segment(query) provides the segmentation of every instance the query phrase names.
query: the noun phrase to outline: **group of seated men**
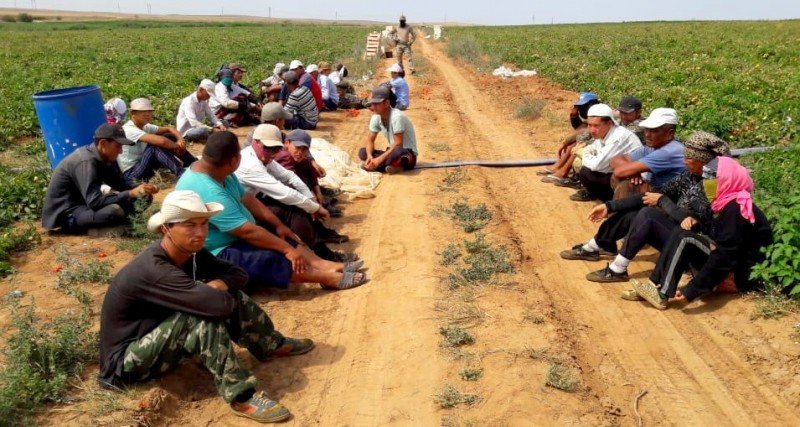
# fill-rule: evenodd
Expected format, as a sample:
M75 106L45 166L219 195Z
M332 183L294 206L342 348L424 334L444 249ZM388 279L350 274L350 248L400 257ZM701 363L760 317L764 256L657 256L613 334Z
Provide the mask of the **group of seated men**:
M310 90L300 84L293 69L281 74L289 93L284 103L256 104L235 86L244 70L235 63L220 71L220 82L203 79L194 92L182 100L177 116L177 127L153 125L154 105L144 97L131 101L129 121L124 120L127 110L122 100L112 98L106 106L108 120L94 131L94 143L77 149L56 166L46 194L42 223L47 230L79 235L93 229L125 224L135 210L135 199L150 201L160 188L149 182L158 169L167 169L177 177L176 189L166 196L159 211L149 219L148 230L161 234L161 239L150 245L116 275L105 297L101 317L101 385L113 387L162 375L188 355L197 356L214 376L217 389L236 414L264 422L283 420L290 415L287 409L256 389L256 379L242 366L233 349L233 342L246 347L257 360L302 354L314 348L312 340L287 338L277 332L265 312L246 295L262 287L286 288L291 283L318 283L325 289L341 290L361 286L369 280L356 254L333 251L326 244L344 242L348 238L326 227L322 221L342 214L318 182L325 173L309 153L313 138L302 128L311 122L291 105L310 99L311 107L318 108ZM418 152L413 124L401 109L408 108L407 85L403 102L392 91L393 85L379 85L366 100L373 112L360 156L365 170L392 173L414 168ZM239 113L245 123L257 109L259 122L242 146L228 127L237 126L235 116ZM195 158L187 149L187 142L204 142L201 158ZM245 101L235 108L218 94L222 84L230 100ZM376 147L379 132L385 136L387 149ZM223 100L212 108L211 100Z
M601 257L613 258L605 267L587 274L587 280L602 283L631 281L633 289L624 291L620 297L630 300L645 299L658 309L666 309L669 297L685 303L714 291L749 291L760 285L750 279L750 269L764 259L760 249L772 243L772 232L763 214L752 202L753 182L746 169L733 159L727 142L704 131L694 131L684 143L677 140L678 113L672 108L655 108L645 120L641 118L642 102L636 98L628 96L621 99L616 113L593 93L585 92L574 104L570 117L575 132L562 143L554 166L541 172L543 182L579 189L569 198L576 201L600 201L589 211L588 220L601 223L593 238L559 254L565 260L599 261ZM628 265L647 244L661 252L649 281L630 280L628 273ZM682 274L690 268L693 273L691 280L678 290Z

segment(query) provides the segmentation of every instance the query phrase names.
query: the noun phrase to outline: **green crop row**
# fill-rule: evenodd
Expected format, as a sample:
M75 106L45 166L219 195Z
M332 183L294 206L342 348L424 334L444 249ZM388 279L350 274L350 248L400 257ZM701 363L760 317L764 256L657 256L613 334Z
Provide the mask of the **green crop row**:
M474 39L484 52L491 52L495 68L501 61L514 64L522 68L539 70L541 75L567 89L577 91L593 91L614 107L624 95L634 95L642 99L646 110L664 106L674 107L680 115L683 137L693 130L706 130L726 139L736 146L770 145L790 141L798 135L800 78L800 21L772 22L693 22L671 23L662 22L640 23L509 27L456 27L447 29L450 40Z
M273 24L269 25L201 25L190 23L105 22L93 23L0 24L0 67L3 71L3 83L0 87L0 99L5 100L0 107L0 150L21 137L36 136L40 131L33 107L32 94L50 89L93 84L100 87L105 98L120 96L128 102L135 97L150 97L156 109L155 123L174 123L180 100L193 91L201 78L211 77L221 63L236 61L243 64L248 70L243 82L252 87L260 80L270 75L275 63L299 59L308 64L324 60L333 61L353 55L355 46L360 46L370 29L366 27Z

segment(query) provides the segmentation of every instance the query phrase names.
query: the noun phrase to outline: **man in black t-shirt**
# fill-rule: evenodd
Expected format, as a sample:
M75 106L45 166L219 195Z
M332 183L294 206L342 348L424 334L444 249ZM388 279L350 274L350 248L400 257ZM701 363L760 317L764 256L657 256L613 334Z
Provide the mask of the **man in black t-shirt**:
M315 346L311 340L287 338L278 332L265 312L241 291L249 278L241 268L215 257L203 248L208 230L208 219L224 209L219 203L203 203L198 194L191 191L181 190L170 193L164 200L161 211L151 217L147 227L152 231L160 230L164 237L146 249L121 270L113 280L105 297L102 309L100 331L100 383L107 388L158 377L174 368L183 357L197 357L213 376L218 391L235 414L264 422L276 422L287 418L291 415L284 406L256 390L256 378L242 366L234 350L233 342L247 348L256 359L263 361L273 357L298 355L309 351Z

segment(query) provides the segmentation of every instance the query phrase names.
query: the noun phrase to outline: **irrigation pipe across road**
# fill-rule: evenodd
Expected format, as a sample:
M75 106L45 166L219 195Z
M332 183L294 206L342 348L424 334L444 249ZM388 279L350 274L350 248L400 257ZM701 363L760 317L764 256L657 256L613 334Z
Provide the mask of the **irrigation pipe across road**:
M433 163L425 162L417 163L414 169L426 169L471 166L478 166L504 168L509 167L531 167L552 165L558 160L554 158L544 158L542 159L528 159L506 160L461 160ZM732 158L750 154L764 152L772 149L768 147L753 147L751 148L735 149L731 151Z

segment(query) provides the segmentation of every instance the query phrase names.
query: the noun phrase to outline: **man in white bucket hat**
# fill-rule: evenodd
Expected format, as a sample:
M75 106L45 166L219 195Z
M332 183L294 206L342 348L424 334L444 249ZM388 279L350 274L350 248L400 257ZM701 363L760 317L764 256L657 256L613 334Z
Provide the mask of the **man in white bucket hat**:
M105 386L114 387L158 377L177 366L183 357L196 357L212 375L218 391L235 414L264 422L276 422L287 418L291 415L283 405L270 399L263 391L256 391L257 379L241 364L232 343L245 347L260 362L274 357L289 356L306 353L314 347L312 340L288 338L277 332L267 314L242 292L248 276L241 268L215 257L203 248L208 230L208 220L224 210L220 203L204 203L194 191L178 190L167 195L160 211L150 218L147 229L160 232L164 237L146 249L121 270L112 281L102 307L100 333L100 363L99 382Z

